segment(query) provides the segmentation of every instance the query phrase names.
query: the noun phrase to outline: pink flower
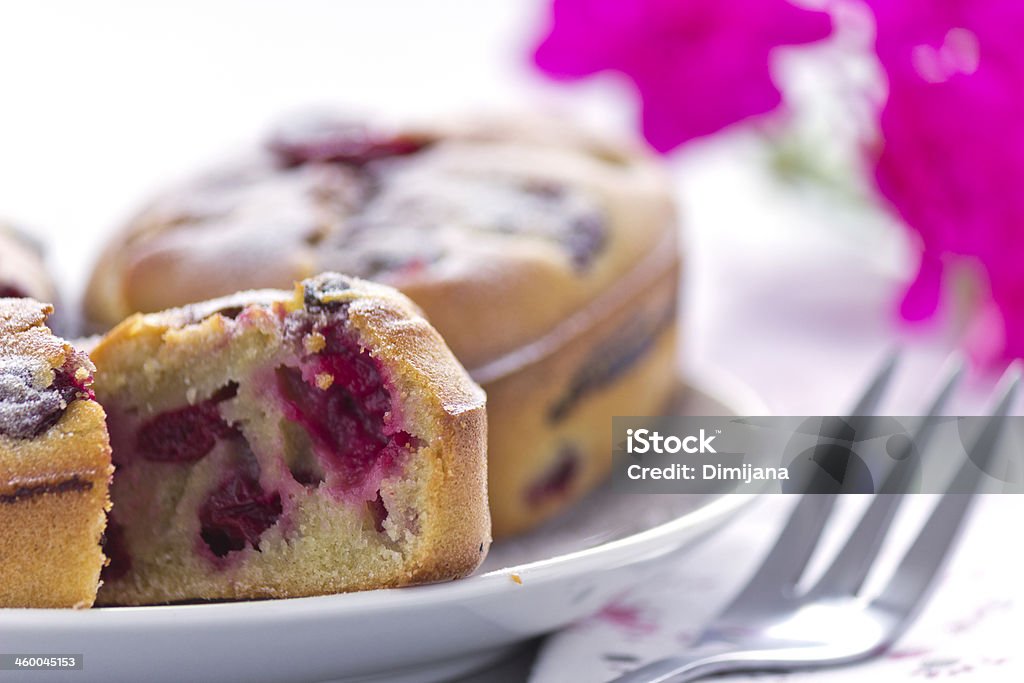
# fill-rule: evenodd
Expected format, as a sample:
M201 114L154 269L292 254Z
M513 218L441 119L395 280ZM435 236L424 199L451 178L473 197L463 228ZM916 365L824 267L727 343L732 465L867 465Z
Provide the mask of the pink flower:
M666 152L691 139L713 133L737 121L773 110L782 99L769 74L769 52L779 45L809 43L829 36L832 22L826 13L800 9L785 0L552 0L552 30L536 50L535 61L541 69L554 78L578 78L606 70L620 71L634 82L643 104L643 129L645 137L659 151Z
M951 261L968 261L979 265L987 280L991 300L979 315L974 335L975 351L1007 357L1024 357L1024 50L1020 49L1024 28L1024 3L1015 0L868 0L877 22L876 50L889 83L889 97L881 115L882 148L877 159L876 176L879 189L919 238L922 259L918 274L906 295L900 311L910 321L930 317L938 308L944 275Z

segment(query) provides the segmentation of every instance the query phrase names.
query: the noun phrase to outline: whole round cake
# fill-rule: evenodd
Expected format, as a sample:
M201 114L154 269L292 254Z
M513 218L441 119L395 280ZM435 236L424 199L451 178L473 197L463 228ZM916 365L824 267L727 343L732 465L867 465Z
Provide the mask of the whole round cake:
M658 412L675 385L676 317L679 264L675 211L667 177L646 153L554 122L481 120L432 126L376 127L329 116L300 118L276 130L259 152L157 198L110 243L95 269L86 298L86 315L96 329L106 328L135 312L150 312L247 289L280 287L324 271L337 271L394 285L417 303L488 396L490 498L495 536L522 531L549 517L600 483L611 465L610 417Z

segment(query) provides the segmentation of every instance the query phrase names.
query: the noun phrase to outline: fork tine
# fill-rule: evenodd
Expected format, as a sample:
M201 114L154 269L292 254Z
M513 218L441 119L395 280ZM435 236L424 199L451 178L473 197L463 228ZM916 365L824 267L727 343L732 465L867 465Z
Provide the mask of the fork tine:
M763 593L765 587L780 588L794 585L802 573L816 546L836 500L836 494L809 494L805 493L794 507L779 537L752 578L726 610L741 609L750 595ZM898 348L888 354L866 390L851 411L851 415L869 415L875 412L895 372L900 354Z
M857 594L862 586L876 558L906 491L912 471L909 467L894 466L890 471L851 535L823 575L808 593L808 597L813 599ZM963 376L963 364L957 358L912 439L907 445L906 450L917 447L920 453L925 449L933 434L932 427Z
M949 550L958 537L967 513L971 507L984 480L978 466L984 467L992 458L1004 429L1008 415L1019 391L1021 380L1019 369L1015 367L1007 371L1001 383L1005 385L997 404L969 450L968 457L932 512L918 536L904 556L886 587L873 604L894 612L905 626L922 603L949 554Z
M874 415L879 404L891 380L902 354L902 350L898 347L891 350L886 356L881 366L874 376L871 383L850 412L850 416L867 416Z

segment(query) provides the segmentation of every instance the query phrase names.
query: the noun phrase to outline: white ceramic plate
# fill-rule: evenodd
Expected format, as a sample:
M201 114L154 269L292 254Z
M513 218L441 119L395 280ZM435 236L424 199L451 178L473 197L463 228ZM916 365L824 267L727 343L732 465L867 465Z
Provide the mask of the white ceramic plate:
M0 653L84 655L82 671L0 673L1 679L41 681L237 681L246 683L296 681L434 681L460 675L497 659L519 642L563 626L596 611L651 570L654 561L689 548L711 530L727 522L750 496L620 495L601 488L563 517L521 538L496 544L482 568L470 578L445 584L309 598L232 603L85 610L0 610ZM763 414L760 404L733 391L731 398L722 398L723 381L708 383L718 391L692 388L682 392L672 412L695 415Z

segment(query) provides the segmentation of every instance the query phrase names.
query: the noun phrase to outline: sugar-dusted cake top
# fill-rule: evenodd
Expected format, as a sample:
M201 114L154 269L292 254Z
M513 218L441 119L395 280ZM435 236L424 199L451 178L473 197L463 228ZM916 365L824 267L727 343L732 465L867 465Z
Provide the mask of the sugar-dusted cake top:
M93 367L87 357L50 332L45 322L53 307L30 299L2 298L0 302L0 434L15 439L36 437L57 423L73 400L94 398L91 389Z

